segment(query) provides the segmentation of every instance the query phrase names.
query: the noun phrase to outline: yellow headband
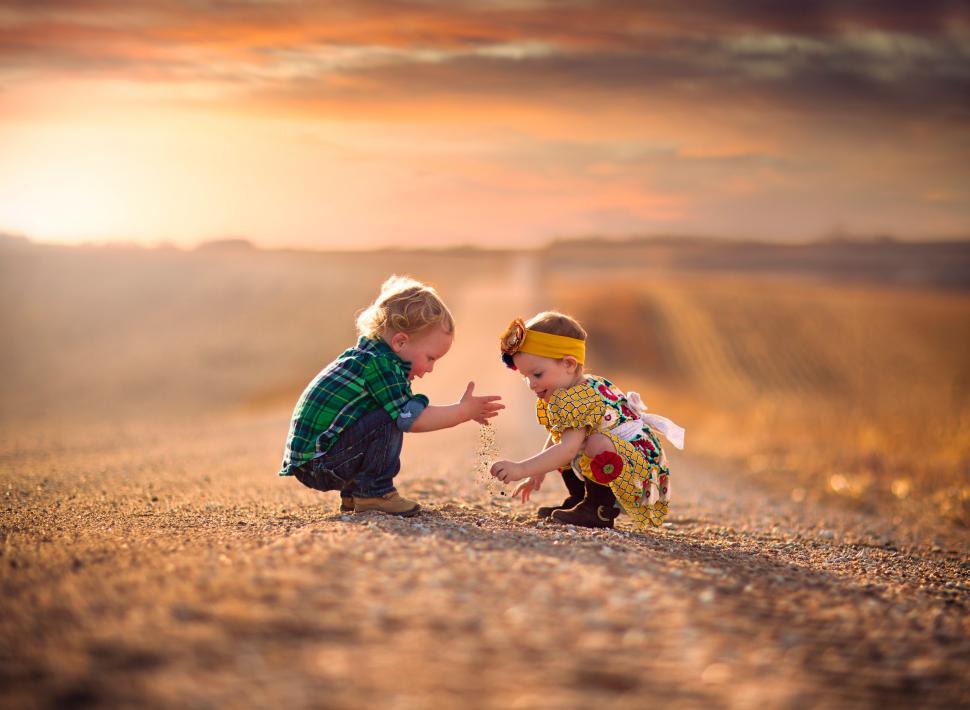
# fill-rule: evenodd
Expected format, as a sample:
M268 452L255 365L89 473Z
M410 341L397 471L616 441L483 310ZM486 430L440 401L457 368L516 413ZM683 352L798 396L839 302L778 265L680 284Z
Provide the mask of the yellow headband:
M585 342L576 338L540 332L533 330L527 329L521 319L517 319L512 322L500 341L503 354L503 359L508 366L515 369L511 361L513 355L519 352L523 352L543 357L558 359L568 356L574 357L580 365L584 364L585 358Z

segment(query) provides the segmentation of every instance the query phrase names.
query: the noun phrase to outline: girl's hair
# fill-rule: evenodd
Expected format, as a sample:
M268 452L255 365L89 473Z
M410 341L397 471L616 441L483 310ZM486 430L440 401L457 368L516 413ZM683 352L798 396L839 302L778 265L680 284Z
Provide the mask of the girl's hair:
M373 338L380 337L389 332L401 332L412 334L425 330L437 325L450 334L454 332L454 320L449 310L432 287L406 276L391 275L382 285L380 294L372 305L367 307L357 318L357 331L362 336Z
M544 333L569 337L585 341L587 337L587 332L578 321L568 315L554 311L545 311L534 316L525 324L526 328Z

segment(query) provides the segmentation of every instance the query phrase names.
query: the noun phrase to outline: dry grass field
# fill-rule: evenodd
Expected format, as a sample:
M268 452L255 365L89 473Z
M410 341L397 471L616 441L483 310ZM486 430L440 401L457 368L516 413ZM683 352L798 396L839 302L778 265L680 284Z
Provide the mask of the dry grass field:
M684 707L865 707L884 703L947 708L969 703L970 516L970 293L963 282L969 247L832 246L813 250L664 244L576 244L524 254L467 250L355 254L263 252L239 246L183 251L0 244L0 595L0 707L292 705L298 707L641 707L657 698ZM530 505L513 504L478 477L480 437L474 425L407 438L400 488L422 500L426 512L411 520L337 514L334 500L276 476L291 406L307 381L353 339L353 318L392 271L434 282L459 318L454 350L418 388L436 402L452 402L470 379L509 404L494 426L501 455L524 457L542 443L528 391L494 354L497 335L510 318L553 306L573 311L590 328L590 368L642 393L648 406L688 427L687 452L672 451L674 504L668 525L656 530L586 531L536 525ZM562 488L550 480L535 502L556 501Z
M692 451L719 460L730 460L755 475L758 483L783 488L795 502L824 494L869 511L894 516L915 516L930 524L937 518L964 528L970 527L970 302L965 291L918 290L886 286L793 280L782 276L665 274L650 278L618 277L605 286L576 291L566 279L550 276L548 288L589 324L593 353L604 370L620 372L693 425Z

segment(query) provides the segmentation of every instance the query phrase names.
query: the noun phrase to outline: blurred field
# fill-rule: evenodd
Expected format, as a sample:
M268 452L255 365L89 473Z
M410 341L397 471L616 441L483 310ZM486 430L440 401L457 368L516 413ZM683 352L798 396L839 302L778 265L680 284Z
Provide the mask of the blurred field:
M497 333L481 326L547 307L560 307L579 315L591 332L591 367L641 391L650 407L683 423L689 430L689 452L732 464L755 475L752 481L783 488L795 501L822 496L898 515L940 516L946 522L970 526L970 294L965 288L968 245L835 244L785 248L661 241L654 243L569 243L526 255L474 251L343 254L257 251L237 245L189 252L127 248L67 248L8 243L0 253L0 316L5 342L0 358L0 420L7 445L34 432L55 430L64 442L85 426L153 424L252 412L284 418L305 382L354 338L353 314L368 302L389 272L409 273L435 283L448 300L462 303L470 317L459 325L459 341L475 352L491 348ZM449 358L425 389L445 398L482 372ZM525 293L518 313L494 313L493 294Z
M439 255L427 258L417 254L395 256L260 252L234 249L191 252L113 248L30 247L0 253L1 322L6 340L0 362L6 375L0 387L5 426L17 428L42 421L110 419L134 416L153 420L191 416L213 416L244 406L291 406L300 390L321 366L355 340L353 315L372 300L384 278L394 270L432 275L444 291L453 291L470 265L486 276L495 266L495 258L468 259Z
M551 276L549 288L589 325L595 361L604 371L622 372L650 396L657 411L673 411L691 424L690 451L718 460L730 460L755 475L755 481L784 489L796 503L808 497L830 496L870 512L879 510L926 519L940 518L964 527L970 526L970 300L964 291L917 290L887 286L794 280L776 276L664 274L645 279L622 277L576 292L570 280ZM597 283L601 276L591 273L589 282Z

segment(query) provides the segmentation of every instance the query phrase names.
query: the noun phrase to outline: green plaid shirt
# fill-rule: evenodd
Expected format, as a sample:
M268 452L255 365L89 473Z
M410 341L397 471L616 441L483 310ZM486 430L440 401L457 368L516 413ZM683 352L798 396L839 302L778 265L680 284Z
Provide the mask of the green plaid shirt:
M301 394L293 411L280 476L293 475L293 469L327 451L344 430L368 412L382 407L405 431L428 404L427 396L412 394L408 376L412 365L402 359L382 340L361 337L355 346L346 350L315 377ZM398 420L403 412L408 421Z

